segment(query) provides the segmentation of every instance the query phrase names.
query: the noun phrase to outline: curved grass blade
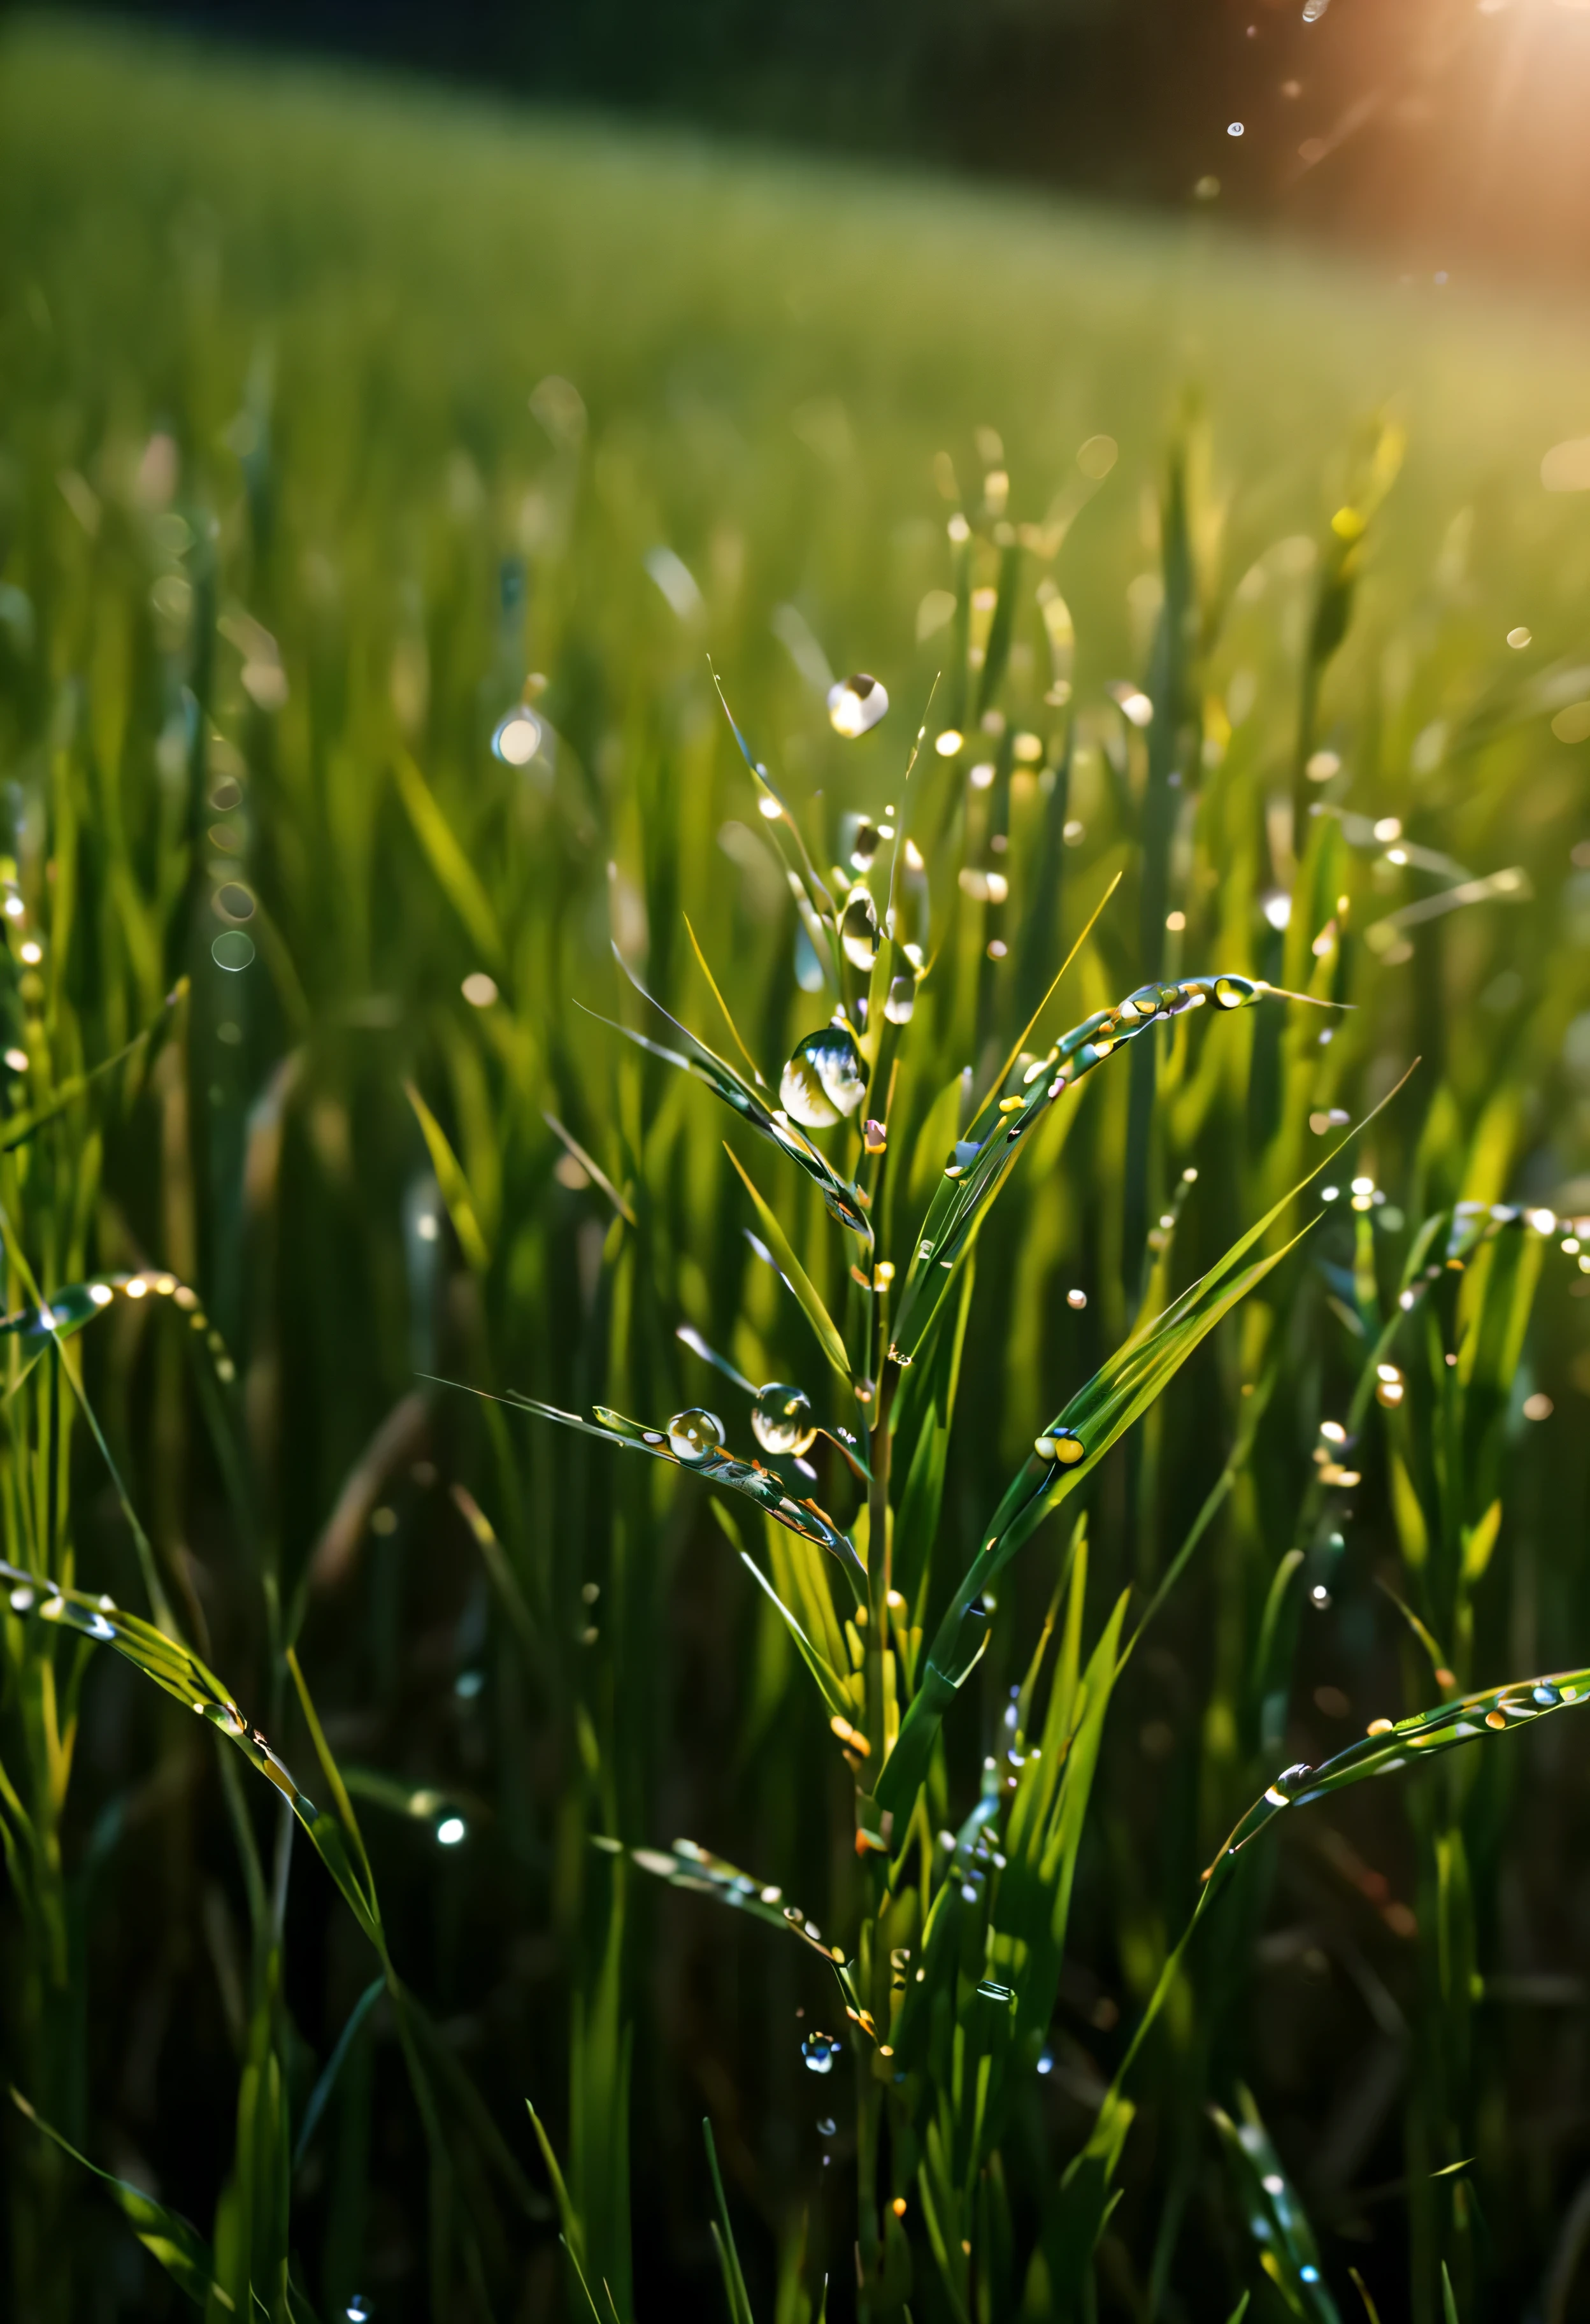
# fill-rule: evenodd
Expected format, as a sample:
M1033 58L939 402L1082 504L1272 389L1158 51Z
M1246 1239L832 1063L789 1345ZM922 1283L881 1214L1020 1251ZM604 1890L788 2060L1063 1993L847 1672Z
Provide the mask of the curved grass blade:
M955 1270L964 1259L988 1208L1017 1157L1021 1142L1062 1095L1089 1072L1150 1028L1212 1000L1219 1009L1234 1010L1264 999L1271 989L1261 982L1236 975L1216 975L1140 987L1113 1009L1097 1012L1054 1042L1045 1056L1025 1069L1018 1090L1002 1094L1012 1066L995 1085L976 1120L951 1154L919 1234L901 1295L889 1353L895 1362L908 1366L918 1354Z
M849 1388L854 1387L854 1378L844 1342L819 1294L799 1262L775 1213L766 1202L727 1143L724 1150L752 1199L767 1241L777 1266L810 1322L825 1358Z
M1318 2247L1309 2220L1284 2171L1250 2093L1244 2088L1237 2093L1244 2120L1239 2125L1216 2104L1208 2108L1225 2150L1249 2232L1258 2248L1261 2264L1291 2313L1310 2324L1340 2324L1339 2311L1322 2278Z
M1293 1249L1301 1235L1243 1268L1241 1263L1292 1201L1380 1111L1379 1106L1308 1174L1288 1191L1154 1322L1126 1342L1051 1423L1002 1499L976 1556L942 1620L924 1665L922 1686L905 1713L893 1750L879 1776L876 1797L903 1831L916 1792L925 1776L934 1736L944 1713L986 1644L988 1624L979 1600L1004 1565L1153 1401L1214 1326ZM1080 1445L1080 1457L1065 1465L1057 1450L1067 1443ZM1389 1104L1409 1078L1406 1074L1381 1103ZM1038 1443L1057 1448L1040 1455Z
M771 779L764 764L757 761L731 712L720 681L714 669L713 682L737 745L760 794L777 807L778 816L772 819L789 833L799 862L799 870L811 908L823 925L823 932L832 956L832 981L837 990L841 984L836 933L837 915L832 896L813 865L792 812Z
M636 992L673 1027L689 1047L683 1054L592 1010L586 1012L639 1047L700 1080L751 1128L785 1153L817 1184L831 1214L870 1244L873 1233L855 1188L835 1171L828 1160L781 1111L776 1111L740 1074L685 1027L647 991L614 945L613 955Z
M437 1180L464 1256L472 1268L480 1273L490 1264L490 1252L465 1174L440 1125L412 1082L405 1081L405 1090L425 1139Z
M988 1618L979 1601L998 1572L1048 1514L1094 1469L1115 1443L1153 1401L1214 1326L1294 1247L1291 1242L1233 1276L1228 1270L1232 1254L1187 1293L1145 1338L1119 1350L1050 1425L1048 1439L1078 1438L1086 1449L1074 1466L1066 1468L1034 1454L1006 1494L983 1545L946 1610L924 1665L921 1687L909 1707L876 1790L880 1809L894 1812L896 1830L904 1830L915 1793L925 1776L937 1727L988 1641Z
M214 2256L209 2246L186 2221L136 2187L94 2164L40 2115L14 2086L9 2094L19 2111L65 2153L106 2185L142 2245L196 2304L203 2307L213 2297L224 2310L235 2313L234 2301L217 2281Z
M786 1490L782 1480L759 1461L743 1462L717 1448L686 1462L672 1451L666 1432L648 1428L606 1407L594 1407L594 1421L510 1390L501 1395L438 1378L437 1382L602 1438L624 1449L636 1451L746 1495L780 1525L832 1554L845 1569L860 1600L866 1590L866 1572L851 1541L813 1500L796 1501Z
M1590 1702L1590 1667L1482 1691L1399 1721L1376 1720L1365 1737L1315 1768L1299 1765L1282 1772L1240 1820L1206 1875L1197 1907L1166 1961L1104 2100L1094 2141L1066 2173L1061 2200L1069 2255L1077 2270L1071 2288L1080 2283L1113 2200L1108 2183L1134 2111L1124 2093L1125 2081L1150 2030L1177 1982L1185 1953L1205 1914L1226 1886L1237 1857L1288 1808L1307 1804L1360 1782L1402 1770L1462 1745L1503 1734L1561 1710ZM1102 2172L1088 2161L1110 2126L1118 2131L1114 2155Z
M856 2006L856 1992L841 1949L830 1950L799 1908L784 1904L781 1890L776 1886L758 1884L752 1877L686 1839L676 1840L668 1851L641 1848L624 1849L620 1841L595 1835L592 1843L609 1854L625 1853L642 1870L678 1888L707 1895L785 1932L792 1933L817 1953L836 1974L848 2004Z
M377 2000L386 1989L386 1979L383 1974L372 1980L352 2009L331 2055L307 2103L293 2151L292 2166L295 2171L301 2165L315 2131L355 2042Z
M110 1599L61 1587L47 1579L0 1561L0 1583L6 1587L11 1613L40 1620L92 1642L109 1646L166 1692L201 1717L238 1749L285 1797L367 1937L382 1950L379 1916L336 1818L318 1810L257 1728L251 1727L224 1686L188 1647L152 1624L126 1612Z
M767 1087L765 1080L740 1032L707 960L703 947L687 914L683 916L687 935L698 964L721 1014L727 1028L748 1066L758 1087Z

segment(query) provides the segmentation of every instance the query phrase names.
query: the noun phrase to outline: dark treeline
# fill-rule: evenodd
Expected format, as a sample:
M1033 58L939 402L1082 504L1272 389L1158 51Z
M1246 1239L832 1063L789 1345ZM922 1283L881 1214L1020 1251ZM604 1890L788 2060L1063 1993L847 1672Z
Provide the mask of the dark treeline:
M1577 130L1590 83L1590 12L1511 0L122 0L115 13L217 38L346 57L548 102L575 103L834 150L905 157L1154 206L1212 203L1244 218L1374 244L1409 267L1516 275L1578 271L1590 258L1590 153Z

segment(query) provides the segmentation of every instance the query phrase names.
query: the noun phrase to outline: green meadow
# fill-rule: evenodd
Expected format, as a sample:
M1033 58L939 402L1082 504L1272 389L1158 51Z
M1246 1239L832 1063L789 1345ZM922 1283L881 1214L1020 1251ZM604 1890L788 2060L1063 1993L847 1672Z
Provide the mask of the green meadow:
M1585 1487L1590 1388L1590 334L1573 310L1236 236L1210 199L1157 221L21 18L0 42L0 1525L5 2311L33 2319L1262 2319L1569 2320L1590 2297Z

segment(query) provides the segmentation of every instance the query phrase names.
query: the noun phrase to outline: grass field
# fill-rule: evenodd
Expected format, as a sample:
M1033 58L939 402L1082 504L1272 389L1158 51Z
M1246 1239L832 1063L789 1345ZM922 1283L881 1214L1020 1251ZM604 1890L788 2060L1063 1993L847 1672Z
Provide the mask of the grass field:
M1585 1517L1590 1213L1590 497L1585 326L1462 284L1387 280L1223 235L1212 208L1172 227L22 23L0 44L0 670L5 1581L0 1734L8 2300L25 2317L519 2318L946 2319L1570 2319L1590 2301L1585 1755L1572 1706L1590 1691ZM850 1028L802 1139L767 1118L786 1057L840 1007ZM827 1435L751 1434L747 1384L797 1383ZM824 696L850 670L884 682L888 715L848 738ZM599 1019L684 1047L614 964L715 1051L687 1074ZM607 1444L470 1388L605 1422Z

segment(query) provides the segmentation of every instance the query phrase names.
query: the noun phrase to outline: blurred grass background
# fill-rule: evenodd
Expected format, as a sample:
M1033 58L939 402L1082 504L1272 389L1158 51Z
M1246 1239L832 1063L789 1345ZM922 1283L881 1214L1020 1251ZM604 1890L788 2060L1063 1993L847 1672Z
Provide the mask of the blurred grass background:
M89 1380L173 1599L210 1662L297 1766L309 1760L276 1647L301 1613L299 1652L334 1745L361 1783L394 1953L538 2185L521 2116L527 2094L552 2124L595 2212L621 2174L566 2092L590 2093L632 2023L636 2304L716 2298L694 2125L710 2109L760 2296L781 2268L791 2301L803 2208L839 2311L850 2263L794 2014L826 2003L781 1956L699 1898L630 1891L621 1978L608 1977L611 1878L585 1837L664 1845L676 1831L781 1882L825 1924L848 1908L803 1676L725 1555L702 1495L656 1496L543 1436L422 1387L437 1372L651 1417L700 1398L705 1380L671 1338L692 1321L754 1377L801 1378L804 1346L772 1304L704 1094L660 1078L574 1007L620 1013L609 935L711 1036L687 911L767 1068L820 1005L798 991L792 918L710 684L837 848L836 816L895 798L908 739L948 648L946 516L1007 468L1012 517L1084 498L1052 568L1077 624L1070 844L1039 913L1038 803L1012 788L1012 923L1055 965L1107 873L1135 878L1138 762L1106 687L1144 679L1161 593L1165 464L1181 443L1190 464L1207 815L1174 859L1185 966L1280 973L1300 671L1329 517L1349 497L1365 427L1406 432L1402 470L1371 543L1313 742L1340 760L1319 797L1481 875L1520 867L1530 901L1476 903L1352 961L1350 1019L1312 1096L1352 1114L1425 1061L1355 1167L1378 1179L1400 1223L1319 1235L1273 1318L1284 1388L1208 1570L1133 1674L1113 1720L1051 2080L1026 2153L1064 2157L1190 1908L1198 1863L1276 1766L1398 1706L1400 1619L1375 1586L1410 1552L1378 1455L1328 1591L1304 1619L1277 1725L1246 1688L1322 1411L1337 1408L1353 1328L1394 1281L1426 1212L1464 1196L1574 1213L1590 1167L1584 498L1543 487L1541 462L1585 423L1585 332L1560 313L1271 253L1222 233L624 133L256 61L14 24L0 51L0 746L17 877L42 928L69 881L78 919L39 1010L57 1074L98 1060L152 1015L175 976L194 978L179 1037L144 1075L71 1117L8 1202L36 1268L161 1268L197 1286L235 1365L231 1497L172 1319L120 1305L88 1347ZM1343 1820L1344 1837L1282 1858L1272 1892L1156 2074L1162 2127L1138 2154L1103 2299L1143 2314L1187 2089L1242 2075L1262 2106L1326 2237L1333 2282L1351 2261L1389 2315L1435 2315L1435 2255L1466 2255L1466 2315L1523 2313L1547 2279L1590 2149L1584 2100L1583 1759L1571 1721L1508 1748L1461 1799L1483 2000L1454 1999L1414 1828L1393 1798ZM6 1920L9 2076L106 2166L204 2222L230 2166L249 1912L210 1743L105 1656L87 1672L58 1869L69 1968L41 1950L24 1914ZM1091 1098L1062 1156L1027 1175L985 1240L946 1526L966 1541L1044 1419L1126 1322L1119 1156L1126 1092ZM1482 1578L1475 1683L1585 1659L1583 1314L1570 1257L1549 1255L1508 1420L1510 1480L1502 1546ZM294 2235L323 2312L427 2313L425 2145L379 2010L295 2182ZM92 2194L41 2163L19 2121L7 2226L19 2315L175 2313L173 2295ZM1100 1493L1104 1572L1149 1580L1173 1550L1227 1449L1261 1338L1230 1342L1173 1393L1146 1485L1126 1462ZM1211 1257L1260 1207L1275 1130L1243 1047L1169 1108L1164 1167L1197 1164L1184 1241ZM287 2055L301 2096L324 2064L371 1969L327 1883L306 1858L286 1902ZM497 2313L538 2315L562 2295L549 2218L495 2207L475 2147L459 2146ZM1163 2313L1226 2316L1250 2276L1210 2151L1176 2203L1191 2205ZM132 1540L79 1429L70 1539L79 1581L140 1604ZM950 1738L956 1779L970 1784L1052 1573L1015 1590L978 1707ZM405 1093L411 1077L442 1120L468 1177L478 1250L455 1250ZM1343 846L1355 927L1432 890L1365 828ZM1058 748L1041 613L1029 590L1011 661L1011 727ZM1137 982L1135 890L1086 956L1069 1022ZM891 693L891 717L858 744L841 743L812 673L869 669ZM523 772L491 756L489 737L533 671L554 745ZM546 1123L556 1112L620 1188L644 1192L636 1246ZM218 968L215 874L248 890L252 966ZM463 1484L502 1537L513 1592L495 1595L450 1488ZM1428 2173L1478 2153L1478 2228ZM26 1723L23 1626L8 1622L8 1751ZM939 1079L971 1062L964 1008L935 1020ZM1471 2046L1455 2094L1420 2062ZM1022 1014L1002 983L990 1005L1006 1041ZM462 983L489 973L501 997L473 1008Z

